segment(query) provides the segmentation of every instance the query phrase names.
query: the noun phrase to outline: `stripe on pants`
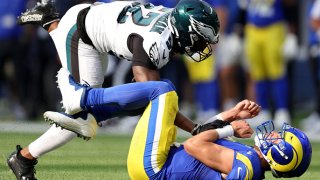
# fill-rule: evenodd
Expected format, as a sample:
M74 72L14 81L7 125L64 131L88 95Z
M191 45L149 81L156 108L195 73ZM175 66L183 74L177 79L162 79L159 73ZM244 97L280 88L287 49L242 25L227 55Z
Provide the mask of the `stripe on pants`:
M79 43L79 37L77 29L77 25L74 25L70 30L68 33L66 43L67 61L67 67L69 71L77 82L80 82L79 67L78 47Z

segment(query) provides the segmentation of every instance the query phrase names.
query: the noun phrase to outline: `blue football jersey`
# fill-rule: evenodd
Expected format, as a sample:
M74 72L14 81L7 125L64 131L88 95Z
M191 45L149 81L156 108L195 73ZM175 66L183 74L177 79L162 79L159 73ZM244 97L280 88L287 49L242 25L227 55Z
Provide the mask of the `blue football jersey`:
M172 147L169 152L167 160L161 171L156 174L152 179L173 179L177 180L181 179L186 180L186 179L190 180L213 179L222 179L221 173L205 165L188 154L184 149L183 144L179 147ZM221 139L215 142L215 143L234 150L235 155L234 157L232 171L228 174L227 179L236 179L240 180L249 179L263 179L264 175L264 171L262 170L258 156L253 147L247 146L240 143L230 141L225 139Z
M282 4L282 0L271 0L267 1L261 0L249 0L249 6L247 12L247 21L251 24L253 24L259 27L262 27L270 25L280 21L283 21L284 19L283 9Z

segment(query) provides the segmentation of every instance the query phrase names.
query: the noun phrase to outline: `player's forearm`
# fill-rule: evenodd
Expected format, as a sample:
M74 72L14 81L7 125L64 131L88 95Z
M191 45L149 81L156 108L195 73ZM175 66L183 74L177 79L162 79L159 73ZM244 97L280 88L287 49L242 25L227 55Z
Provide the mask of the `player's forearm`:
M176 126L188 132L191 132L195 125L195 123L181 113L179 111L176 116L175 123Z
M159 72L155 70L151 70L147 68L140 66L134 66L132 67L134 78L134 80L137 82L153 81L157 81L160 80Z
M227 125L223 127L215 129L210 129L202 132L190 138L185 142L190 145L191 145L190 148L194 150L197 150L201 145L202 144L208 142L212 144L214 142L218 139L220 138L224 138L229 137L234 135L234 130L232 125Z
M223 121L231 122L237 120L243 119L252 118L259 114L261 107L256 103L247 99L240 102L234 107L219 114L218 115L211 118L206 122L210 122L213 121L216 119L225 120Z
M223 120L229 122L231 122L235 120L237 120L240 118L236 115L240 112L235 109L229 109L229 110L222 112L216 116L218 119Z
M231 109L220 113L217 115L212 117L206 121L206 123L211 122L212 122L218 119L218 120L222 120L227 122L231 122L239 119L237 115L238 111L234 110L235 109Z
M219 133L216 129L212 129L201 133L188 139L184 144L184 148L188 154L194 157L209 167L224 173L229 173L232 167L233 152L229 149L223 147L214 143L218 138L219 140L219 136L223 136L223 134L219 134ZM223 166L220 165L223 164Z

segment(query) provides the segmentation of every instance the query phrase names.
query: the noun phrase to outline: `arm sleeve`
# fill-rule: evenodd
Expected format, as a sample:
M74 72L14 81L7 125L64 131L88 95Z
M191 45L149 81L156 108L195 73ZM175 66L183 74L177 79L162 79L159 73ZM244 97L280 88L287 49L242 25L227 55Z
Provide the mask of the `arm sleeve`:
M157 68L151 61L148 55L145 51L143 47L143 39L140 35L134 34L132 35L130 35L128 39L128 47L131 53L133 54L132 63L133 66L142 66L148 68L148 69L157 70Z

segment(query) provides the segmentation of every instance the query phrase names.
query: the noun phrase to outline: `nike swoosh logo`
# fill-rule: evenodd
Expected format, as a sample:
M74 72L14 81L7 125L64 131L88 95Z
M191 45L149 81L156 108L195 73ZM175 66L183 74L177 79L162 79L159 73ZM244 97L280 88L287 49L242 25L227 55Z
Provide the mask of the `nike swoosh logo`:
M242 169L241 167L238 167L238 180L240 178L240 174Z

